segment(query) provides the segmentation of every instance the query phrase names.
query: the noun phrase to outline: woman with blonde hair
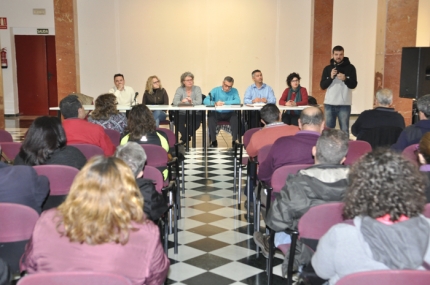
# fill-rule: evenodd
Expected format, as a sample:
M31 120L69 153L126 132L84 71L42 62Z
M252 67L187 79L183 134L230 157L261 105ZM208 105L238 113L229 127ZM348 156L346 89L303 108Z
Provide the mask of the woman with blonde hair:
M142 104L147 105L169 105L169 98L167 93L165 89L163 88L159 79L157 76L153 75L148 78L146 84L145 92L143 96ZM156 110L152 112L156 123L156 126L158 129L160 121L166 120L166 113L161 110Z
M110 129L118 131L122 134L127 126L127 119L124 113L120 113L117 109L117 104L118 104L116 96L109 93L98 96L95 102L95 109L91 113L88 119L89 122L100 125L105 129Z
M83 271L95 271L112 273L122 275L130 279L133 284L162 284L166 278L169 266L169 260L165 255L160 242L159 229L153 222L147 220L143 212L143 199L131 170L120 158L97 156L90 160L78 174L71 187L70 192L66 199L58 208L49 210L43 213L36 224L31 240L22 259L21 269L26 270L29 274L43 272L59 272L76 270Z

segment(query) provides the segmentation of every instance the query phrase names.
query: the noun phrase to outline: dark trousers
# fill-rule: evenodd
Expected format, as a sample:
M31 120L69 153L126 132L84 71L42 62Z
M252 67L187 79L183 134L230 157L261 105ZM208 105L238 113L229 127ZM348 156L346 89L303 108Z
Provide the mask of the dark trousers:
M222 113L217 111L213 111L209 113L208 117L208 121L209 133L211 141L217 140L216 139L216 130L217 122L222 121L228 121L230 124L232 132L232 137L233 141L237 141L238 131L238 120L237 115L235 111Z
M300 112L292 111L287 111L282 114L282 120L285 124L298 126L298 120L300 116Z
M192 113L190 110L189 115L189 126L188 131L190 136L193 135L194 130L197 130L200 126L202 119L200 112L197 112L196 117L195 125L193 127L192 124ZM181 134L183 142L184 141L185 142L189 141L186 139L186 115L184 114L179 114L178 129Z

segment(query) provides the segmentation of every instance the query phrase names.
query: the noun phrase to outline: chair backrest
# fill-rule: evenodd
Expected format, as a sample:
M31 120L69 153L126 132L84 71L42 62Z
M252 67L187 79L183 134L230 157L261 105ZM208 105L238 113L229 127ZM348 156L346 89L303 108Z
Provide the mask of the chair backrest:
M407 284L422 285L426 285L430 283L430 271L420 270L378 270L374 271L361 272L348 275L340 279L336 284L339 285L358 285L367 284L390 285L400 285Z
M67 195L73 182L76 175L78 174L79 170L75 168L70 166L58 165L39 165L37 166L33 166L38 175L43 175L47 177L50 183L50 195Z
M419 165L418 158L416 151L418 150L419 144L414 144L407 147L403 150L402 155L407 159L413 163L418 166Z
M357 137L358 140L367 141L371 145L372 149L379 147L388 147L395 143L403 130L402 128L395 126L382 126L380 127L376 127L368 130L364 132Z
M153 180L155 184L155 188L157 192L162 193L162 190L164 181L162 173L156 168L152 166L148 165L146 167L145 165L143 177L147 179Z
M360 158L360 157L369 152L372 151L372 147L369 143L364 141L357 140L355 141L349 141L349 146L346 158L344 165L351 165Z
M2 156L6 156L8 160L13 161L19 152L21 148L22 144L19 142L0 142L0 144L1 152Z
M262 128L252 128L248 130L244 133L243 138L243 143L245 148L246 150L246 148L249 143L251 138L254 133L261 129Z
M430 203L427 203L425 206L423 213L422 213L425 217L430 218Z
M272 144L268 145L267 145L259 149L258 154L258 162L261 164L267 157L269 153L272 146Z
M0 130L0 142L13 142L13 139L11 134L5 130Z
M89 144L69 144L69 145L79 149L87 159L87 160L97 155L104 155L103 149L98 146Z
M280 192L286 182L286 180L290 174L296 174L298 171L306 168L312 166L311 164L299 164L297 165L286 165L276 169L272 175L271 180L271 185L273 189L273 192Z
M40 273L28 275L20 279L18 283L20 285L91 285L95 284L112 285L130 285L132 284L130 280L123 276L115 274L89 271L85 272L54 272Z
M141 147L144 149L147 156L147 160L146 164L150 166L157 167L166 167L168 160L168 156L166 150L161 147L157 145L149 144L141 144Z
M104 129L106 134L108 135L114 146L118 146L120 143L121 133L115 130L111 129Z
M33 209L27 206L13 203L0 203L0 223L1 227L0 234L0 243L8 242L12 242L26 240L30 239L33 231L34 226L39 217L38 213Z
M174 147L176 143L176 138L175 134L171 130L164 128L158 128L155 130L161 132L165 133L168 139L169 146L171 149L174 148Z
M300 234L300 238L318 240L334 225L343 222L343 216L342 216L344 204L340 202L333 202L319 205L312 207L300 218L298 225L298 230Z

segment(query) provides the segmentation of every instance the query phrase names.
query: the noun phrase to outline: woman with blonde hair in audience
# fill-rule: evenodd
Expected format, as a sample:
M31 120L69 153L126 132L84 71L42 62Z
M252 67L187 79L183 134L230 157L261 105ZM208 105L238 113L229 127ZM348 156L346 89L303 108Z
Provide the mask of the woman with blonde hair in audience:
M349 177L350 185L345 194L344 203L344 217L353 219L352 224L343 223L333 226L319 241L316 252L312 259L312 264L318 276L324 279L329 279L329 284L334 284L341 278L346 275L363 271L384 270L422 269L427 268L430 258L429 242L430 236L430 220L421 215L426 204L425 189L425 179L416 166L394 151L382 149L378 149L367 154L352 166Z
M40 165L64 165L73 167L80 169L84 166L87 161L85 157L80 150L72 146L67 146L67 140L65 132L60 120L56 117L43 116L35 119L29 128L21 147L20 151L14 160L14 165L27 165L31 166Z
M120 113L117 109L117 97L113 94L108 93L98 96L95 102L95 109L91 113L88 119L89 122L100 125L105 129L110 129L115 130L122 134L127 126L127 119L124 113Z
M159 77L155 76L150 76L147 80L146 85L145 92L143 96L142 104L147 105L169 105L169 99L168 95L166 91L162 86ZM160 121L166 120L166 113L161 110L156 110L152 112L156 123L156 126L158 129Z
M152 222L147 220L143 212L143 199L131 170L120 158L97 156L90 160L78 174L71 187L70 192L66 199L58 208L49 210L43 213L35 226L31 240L22 259L21 269L26 271L30 274L43 272L86 271L106 272L122 275L131 280L132 284L162 284L166 278L169 266L169 261L163 251L160 241L159 228Z

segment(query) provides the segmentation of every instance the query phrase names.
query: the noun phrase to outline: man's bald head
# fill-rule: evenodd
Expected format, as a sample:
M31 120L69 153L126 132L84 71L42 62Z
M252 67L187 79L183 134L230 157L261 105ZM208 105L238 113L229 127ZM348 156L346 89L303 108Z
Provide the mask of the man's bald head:
M316 131L321 133L324 128L324 115L320 108L316 107L308 107L301 112L299 120L299 126L301 130L305 130Z

